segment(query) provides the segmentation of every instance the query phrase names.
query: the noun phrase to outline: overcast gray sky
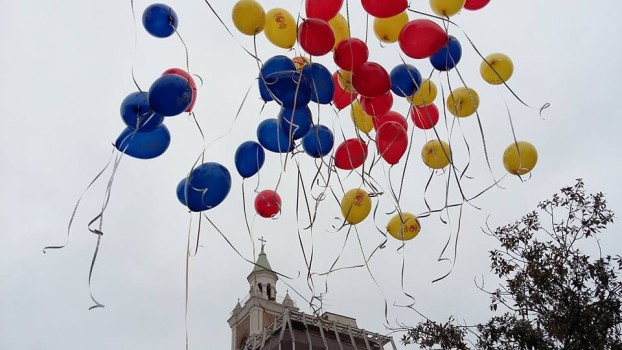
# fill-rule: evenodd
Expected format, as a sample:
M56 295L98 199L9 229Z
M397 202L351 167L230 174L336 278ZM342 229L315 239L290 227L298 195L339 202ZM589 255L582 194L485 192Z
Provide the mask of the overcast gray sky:
M134 1L138 24L134 24L129 1L85 2L83 1L8 1L0 14L0 230L0 349L177 349L184 347L184 284L185 252L190 216L175 198L175 187L204 147L197 128L185 114L165 119L173 140L165 155L149 161L124 157L117 173L104 224L104 234L92 284L93 295L107 307L89 311L88 269L97 238L85 228L101 207L107 176L87 192L77 213L68 247L43 255L43 246L63 243L72 209L90 181L108 161L112 143L124 127L118 112L122 98L135 90L130 71L133 65L137 81L144 90L167 68L186 66L184 47L178 38L157 39L148 35L140 24L140 14L150 2ZM514 59L515 71L509 84L522 99L534 106L550 103L541 120L536 109L524 108L504 89L488 85L479 78L479 58L458 29L449 29L463 44L463 58L458 67L468 84L480 93L480 111L493 172L498 178L504 174L501 155L512 138L503 100L509 105L518 138L530 141L539 149L539 162L529 182L510 177L474 202L481 210L465 206L456 265L451 275L437 284L430 281L448 271L449 264L436 261L450 233L455 240L457 212L451 211L452 225L443 225L438 215L422 220L422 233L399 252L399 242L392 240L368 264L377 284L366 269L344 270L316 280L316 294L328 283L324 309L355 317L362 328L385 333L384 302L388 302L388 321L412 324L419 320L415 313L392 305L409 303L400 285L401 267L405 262L404 290L416 298L416 307L431 318L442 320L451 315L474 322L486 319L488 298L473 285L473 278L484 276L489 286L495 283L488 271L488 252L496 242L479 231L487 216L492 227L508 223L535 207L536 203L582 176L589 191L604 191L614 212L622 208L618 161L622 64L622 24L615 19L622 5L612 0L598 2L541 0L493 1L485 10L462 13L453 18L483 53L504 52ZM265 118L277 117L278 105L269 103L262 113L256 85L257 64L241 47L252 48L252 39L236 32L229 17L233 1L212 0L212 4L236 37L232 39L202 0L169 2L179 15L179 31L188 47L190 70L203 78L195 111L209 144L205 159L224 163L234 175L231 193L222 205L206 213L244 256L252 259L252 243L243 220L241 183L232 158L239 143L255 138L256 125ZM313 272L325 272L340 253L346 231L333 232L340 209L331 197L321 203L313 230L303 229L309 224L305 214L295 215L297 169L291 161L283 172L279 157L269 153L259 180L247 181L245 192L252 234L266 237L268 257L273 267L293 279L277 287L282 297L287 289L304 312L309 310L303 298L311 298L299 236L307 253L314 247ZM238 298L245 298L248 288L246 277L253 267L238 256L215 230L203 222L200 253L190 260L188 329L191 349L227 349L231 342L226 321ZM400 208L417 214L426 211L423 194L429 172L419 160L419 151L427 136L418 129L406 173ZM459 145L463 134L471 147L471 178L462 183L471 195L492 183L475 118L464 119L453 140ZM276 221L253 217L253 188L273 188L282 173L283 213ZM368 255L383 239L374 226L385 226L392 206L389 196L382 196L376 222L370 218L358 226L362 249ZM398 45L381 46L369 32L370 59L390 69L400 63ZM336 117L330 108L322 107L318 117L340 134L354 135L347 108ZM358 240L350 236L337 267L362 263ZM349 2L353 37L365 37L365 19L359 2ZM444 201L444 176L435 177L425 196L437 206ZM276 54L296 54L272 47L262 33L257 38L259 56L263 61ZM603 237L604 249L618 254L622 243L616 224ZM316 165L300 153L301 170L308 190ZM266 10L280 5L297 15L299 2L260 1ZM250 84L254 85L236 123L233 118ZM431 70L427 60L407 60L426 74ZM373 178L386 185L387 171L377 166ZM412 9L430 12L427 1L412 1ZM403 160L390 173L397 184L404 166ZM332 70L336 69L330 55L316 59ZM407 104L400 100L393 108L405 114ZM446 78L435 73L433 79L446 87ZM346 187L359 186L355 179L346 179ZM191 234L196 238L196 214ZM466 152L456 151L465 163ZM460 85L453 72L451 84Z

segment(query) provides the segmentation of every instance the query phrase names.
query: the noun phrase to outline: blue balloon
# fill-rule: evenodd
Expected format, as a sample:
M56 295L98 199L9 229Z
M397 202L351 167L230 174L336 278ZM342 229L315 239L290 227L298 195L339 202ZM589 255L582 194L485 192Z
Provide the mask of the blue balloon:
M201 165L194 169L188 178L185 191L188 208L192 211L199 212L213 208L220 204L227 196L231 187L231 176L227 168L218 163L213 162L209 162Z
M333 147L334 143L334 138L333 134L329 128L323 125L314 125L309 131L302 139L302 145L305 152L312 157L316 158L320 158L330 153Z
M128 127L120 134L115 143L115 147L120 151L135 158L144 159L150 159L155 158L163 154L167 149L170 144L171 138L169 131L163 123L151 131L145 132L140 132Z
M288 108L282 108L277 119L280 130L286 135L291 136L294 141L303 137L304 137L311 128L312 124L312 114L310 109L307 105L303 107L294 109Z
M246 141L237 148L235 155L235 165L238 172L243 178L251 177L259 171L263 165L265 160L265 154L264 150L260 144L254 141Z
M267 119L260 123L257 129L257 137L260 144L266 149L272 152L279 153L284 153L292 151L294 148L293 140L289 139L288 134L286 134L279 128L277 120L278 119L273 118Z
M422 78L420 72L414 66L407 64L400 64L392 69L390 73L391 89L396 95L403 97L411 96L416 92L421 84Z
M302 70L302 74L309 82L311 89L311 101L321 104L329 104L332 102L335 88L331 72L324 66L318 63L313 62L304 66Z
M178 24L178 18L174 10L170 7L163 4L157 3L151 5L144 10L142 19L143 25L147 32L156 37L161 38L169 37L176 31Z
M164 116L174 116L183 113L190 105L192 101L192 89L190 83L182 76L175 74L168 74L160 77L150 86L148 99L150 108L155 112Z
M145 92L135 92L128 95L123 101L120 108L120 111L122 119L127 126L131 128L143 132L153 130L164 121L164 116L154 113L150 107L148 101L148 94Z
M274 100L282 106L289 108L299 108L308 105L311 99L311 88L307 79L298 71L284 71L273 73L264 77L264 81Z
M295 63L289 57L282 55L277 55L267 60L263 65L260 71L258 78L258 84L261 98L266 102L272 101L273 99L264 81L265 77L273 73L281 72L286 71L295 71L296 69Z
M187 179L185 176L178 184L176 190L176 194L178 199L184 206L188 206L186 198L187 183Z
M458 40L454 37L450 35L449 39L447 44L430 57L430 61L433 67L438 70L442 71L446 71L450 70L456 66L460 60L462 55L462 50L461 45Z

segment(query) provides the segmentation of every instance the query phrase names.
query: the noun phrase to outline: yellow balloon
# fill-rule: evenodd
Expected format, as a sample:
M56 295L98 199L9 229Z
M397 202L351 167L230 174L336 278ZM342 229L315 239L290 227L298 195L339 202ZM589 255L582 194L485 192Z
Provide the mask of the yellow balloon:
M447 98L447 108L450 113L457 117L467 117L473 114L477 109L479 105L479 97L475 90L468 88L464 87L460 87L452 91Z
M501 84L509 80L513 73L514 67L512 60L507 55L500 53L494 53L487 56L484 61L481 62L480 67L480 73L483 79L490 84L495 85Z
M395 238L399 240L405 241L410 240L416 237L420 231L420 224L418 219L415 215L408 213L403 213L395 215L391 218L387 225L387 229L390 234Z
M267 12L266 17L266 23L264 32L269 41L276 46L287 49L292 48L296 42L297 30L295 18L287 10L280 8L274 8Z
M355 125L361 132L368 133L373 129L373 121L372 117L365 112L362 108L358 100L356 100L352 103L351 112L351 116L353 121Z
M450 17L460 12L464 5L466 0L430 0L430 5L433 11L439 16L445 17Z
M248 35L254 35L260 33L264 29L266 22L266 15L262 6L256 0L239 0L234 6L232 10L232 19L235 26L241 33Z
M361 189L357 188L346 192L341 201L341 212L347 222L353 225L360 223L367 217L371 210L371 200L367 192Z
M421 154L423 162L429 167L433 169L441 169L445 167L450 163L451 157L451 150L449 146L446 142L436 139L429 141L423 146Z
M536 148L531 143L524 141L518 141L518 142L510 144L506 149L503 155L503 162L506 169L510 174L519 175L523 175L529 173L536 165L538 158L538 154Z
M335 37L335 43L332 50L342 41L346 39L350 38L349 26L347 21L345 17L338 13L335 17L328 21L329 24L333 30Z
M376 36L380 41L387 43L393 43L398 41L400 32L404 26L408 23L409 19L408 15L406 11L405 11L394 16L386 18L375 18L373 24L373 29Z
M341 88L345 91L349 93L351 93L355 92L355 91L352 85L352 72L341 69L339 69L338 72L338 82Z
M425 106L433 103L437 95L437 89L435 84L431 80L425 79L421 84L417 92L408 98L413 105L418 106Z

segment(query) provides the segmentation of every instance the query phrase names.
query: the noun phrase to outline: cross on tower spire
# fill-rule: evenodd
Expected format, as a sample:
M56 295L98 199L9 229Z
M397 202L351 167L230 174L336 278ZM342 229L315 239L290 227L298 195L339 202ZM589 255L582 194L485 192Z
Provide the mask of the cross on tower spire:
M263 237L262 235L258 240L261 242L261 245L262 251L264 247L266 242L267 242Z

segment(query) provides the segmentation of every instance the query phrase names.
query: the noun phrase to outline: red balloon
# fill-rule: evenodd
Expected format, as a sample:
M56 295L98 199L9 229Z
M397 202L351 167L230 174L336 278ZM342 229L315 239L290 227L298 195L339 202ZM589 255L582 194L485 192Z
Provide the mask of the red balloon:
M385 114L389 112L393 104L393 99L391 91L389 91L383 95L376 97L367 97L361 96L359 100L360 104L362 108L368 115L373 116L380 116Z
M422 107L417 106L413 106L410 113L412 119L416 127L426 130L434 127L437 123L439 119L439 112L437 107L433 103Z
M336 16L339 12L343 4L343 0L306 0L305 5L306 14L308 18L319 18L328 21Z
M343 40L335 47L334 54L334 62L341 68L347 71L351 71L366 62L369 56L369 51L367 45L361 40L357 38L348 38L350 39Z
M466 0L464 6L465 9L470 10L478 10L486 6L490 1L491 0Z
M403 127L407 132L408 128L408 124L404 116L397 112L393 111L390 111L378 117L373 117L372 122L373 120L374 129L378 132L382 125L386 123L392 122L397 123Z
M301 47L308 53L315 56L321 56L326 54L331 51L335 43L335 38L333 30L327 21L317 18L308 18L301 23L298 30L298 41Z
M365 11L372 16L379 18L386 18L394 16L406 10L408 6L407 0L361 0L362 5Z
M256 197L254 202L254 206L257 213L261 216L265 218L269 218L273 217L279 213L281 209L281 197L275 191L271 190L262 190Z
M355 169L361 166L366 160L368 153L368 149L366 143L356 137L345 141L338 146L335 152L335 166L340 169L347 170Z
M380 64L373 62L365 62L352 71L352 85L357 92L363 96L370 97L377 97L382 95L389 91L391 87L391 81L388 73Z
M333 75L334 94L333 95L333 103L336 108L340 110L346 107L352 103L359 95L355 92L347 92L340 86L338 76L338 72L334 72Z
M186 112L191 112L195 104L197 96L197 89L196 84L194 80L191 75L186 72L186 71L179 68L170 68L165 71L164 71L162 75L164 75L175 74L183 77L188 81L190 86L191 86L192 96L191 102L187 109L186 108Z
M384 123L378 130L376 136L376 143L379 154L386 162L392 165L397 164L406 151L408 144L408 139L407 132L400 123L389 121L391 122Z
M430 20L424 19L416 19L406 24L402 29L399 36L399 44L402 51L409 57L417 59L426 58L434 54L448 43L448 36L442 27Z

